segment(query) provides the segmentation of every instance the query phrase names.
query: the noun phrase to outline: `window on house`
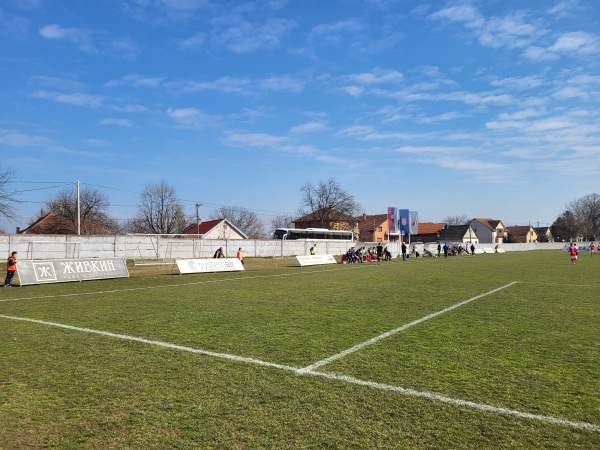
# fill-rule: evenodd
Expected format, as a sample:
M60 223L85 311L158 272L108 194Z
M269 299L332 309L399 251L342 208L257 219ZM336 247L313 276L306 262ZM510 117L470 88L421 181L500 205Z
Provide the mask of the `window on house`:
M377 231L380 232L382 231L382 227L377 227Z

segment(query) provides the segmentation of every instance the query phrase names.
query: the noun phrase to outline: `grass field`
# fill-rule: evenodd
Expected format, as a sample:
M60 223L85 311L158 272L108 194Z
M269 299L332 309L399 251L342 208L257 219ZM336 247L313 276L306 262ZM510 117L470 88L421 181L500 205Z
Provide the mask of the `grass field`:
M245 272L170 276L171 267L131 268L131 278L4 289L0 298L0 448L102 448L239 448L600 449L600 258L581 252L577 265L572 266L565 251L536 251L463 257L414 259L376 264L298 267L294 260L247 259Z

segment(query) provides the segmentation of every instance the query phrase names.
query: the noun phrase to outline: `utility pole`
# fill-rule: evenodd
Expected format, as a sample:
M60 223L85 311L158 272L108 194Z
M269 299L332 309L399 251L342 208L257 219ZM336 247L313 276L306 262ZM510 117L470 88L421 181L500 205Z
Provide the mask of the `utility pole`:
M81 235L81 226L80 195L80 182L78 179L76 183L77 199L77 235Z
M200 235L200 226L201 220L199 214L199 209L201 205L201 203L197 203L195 204L196 208L196 212L197 226L197 234Z

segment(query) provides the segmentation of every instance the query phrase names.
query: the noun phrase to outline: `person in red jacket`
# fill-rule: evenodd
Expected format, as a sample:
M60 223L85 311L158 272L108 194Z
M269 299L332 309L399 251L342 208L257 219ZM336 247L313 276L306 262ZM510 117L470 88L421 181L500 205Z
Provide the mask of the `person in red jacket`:
M4 287L11 287L11 281L16 271L17 257L17 252L13 251L10 257L8 258L7 263L7 275L5 280Z

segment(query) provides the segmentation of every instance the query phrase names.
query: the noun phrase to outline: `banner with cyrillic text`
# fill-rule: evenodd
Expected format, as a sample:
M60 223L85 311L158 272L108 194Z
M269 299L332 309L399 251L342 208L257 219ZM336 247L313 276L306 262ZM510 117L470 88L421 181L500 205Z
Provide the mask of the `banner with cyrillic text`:
M244 270L244 266L238 258L218 258L216 259L196 259L176 260L176 263L181 274L215 272L242 271Z
M130 277L127 269L124 258L102 258L100 259L82 259L74 260L70 259L60 260L19 260L17 270L21 285L43 284L104 279Z
M333 255L300 255L296 257L301 267L302 266L318 265L329 264L338 264Z

